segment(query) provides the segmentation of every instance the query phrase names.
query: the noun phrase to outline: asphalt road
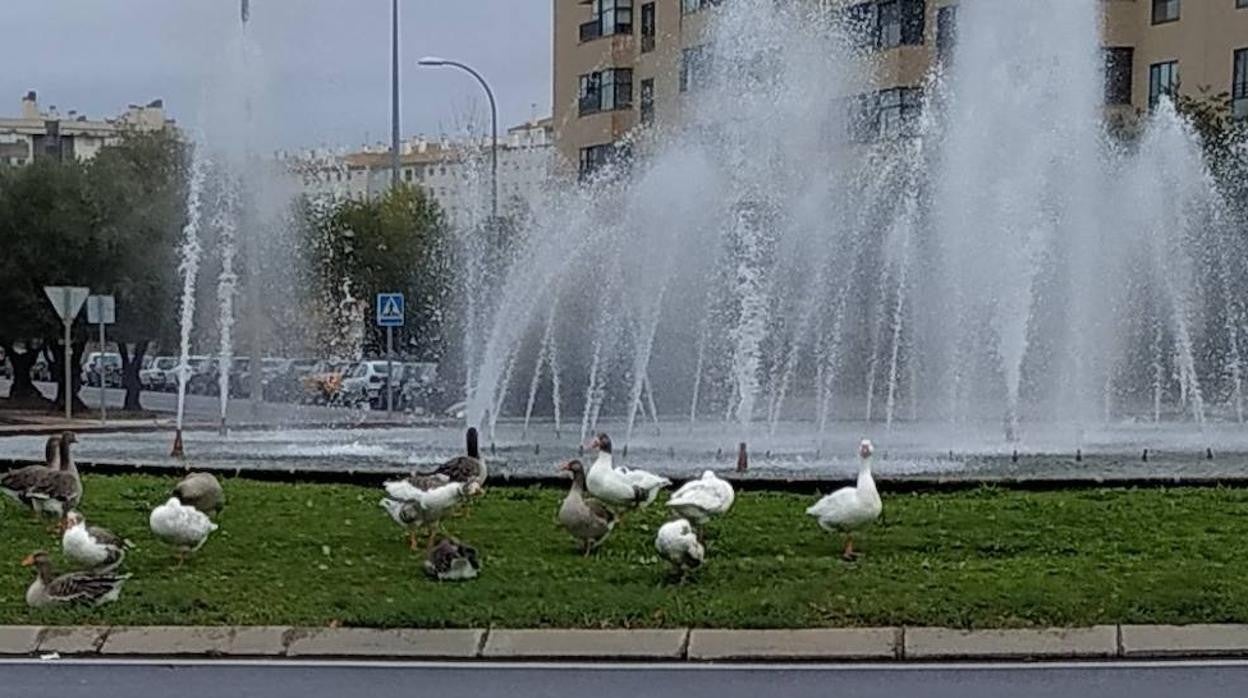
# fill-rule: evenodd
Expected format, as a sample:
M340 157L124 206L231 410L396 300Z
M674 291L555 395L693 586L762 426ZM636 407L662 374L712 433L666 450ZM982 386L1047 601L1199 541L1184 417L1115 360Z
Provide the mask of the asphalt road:
M701 696L725 698L852 696L856 698L1025 698L1056 696L1064 698L1172 698L1183 696L1240 698L1248 693L1248 662L1113 664L795 666L641 665L359 664L269 662L240 663L202 662L173 663L167 662L135 663L52 661L0 663L0 694L15 696L54 695L58 698L137 698L175 695L179 698L337 698L367 693L378 696L426 695L441 698L477 698L507 694L510 698L549 696L608 698L697 698Z

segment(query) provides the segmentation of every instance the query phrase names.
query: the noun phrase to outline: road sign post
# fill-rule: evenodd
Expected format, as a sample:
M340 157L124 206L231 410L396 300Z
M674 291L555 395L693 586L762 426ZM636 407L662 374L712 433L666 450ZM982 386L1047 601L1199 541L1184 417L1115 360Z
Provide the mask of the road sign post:
M104 370L105 366L103 356L105 352L105 325L115 323L115 298L111 295L92 295L87 298L87 309L88 323L98 325L99 333L100 379L99 391L100 401L100 417L101 423L106 423L106 399Z
M387 371L385 383L387 418L392 416L394 398L393 393L393 329L404 325L405 311L404 295L400 293L378 293L376 299L376 325L387 328Z
M84 301L89 293L89 289L84 287L50 287L44 287L45 293L64 325L64 377L63 396L65 400L65 415L67 420L72 419L72 338L71 334L73 322L80 310Z

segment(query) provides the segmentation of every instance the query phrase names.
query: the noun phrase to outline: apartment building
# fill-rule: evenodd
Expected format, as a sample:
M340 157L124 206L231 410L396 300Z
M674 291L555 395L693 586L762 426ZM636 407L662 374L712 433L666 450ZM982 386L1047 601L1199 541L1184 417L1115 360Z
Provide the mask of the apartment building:
M72 158L90 159L103 147L118 142L127 129L150 131L163 129L174 122L166 119L162 100L155 100L144 106L131 105L119 116L103 120L91 119L72 110L61 113L54 105L42 110L35 91L29 91L21 100L20 115L16 117L0 117L0 163L21 166L43 159L67 160Z
M440 205L452 223L465 221L488 194L489 176L489 139L457 140L416 137L404 141L400 147L400 181L420 187ZM383 194L391 185L392 162L388 145L378 144L356 151L311 151L285 159L289 170L298 176L304 194L361 200ZM498 152L498 192L501 211L516 201L531 201L539 196L548 176L553 146L551 120L547 118L514 126L501 135Z
M563 162L584 174L629 151L624 138L641 125L680 120L680 106L706 58L709 26L719 5L753 0L554 0L553 113L556 148ZM1248 0L1100 0L1104 12L1103 31L1106 66L1106 103L1146 111L1166 92L1229 94L1237 117L1248 118ZM958 0L795 0L817 4L831 12L842 12L862 50L871 53L872 89L862 94L846 95L853 139L868 140L904 135L922 107L922 83L935 62L949 55L956 41Z

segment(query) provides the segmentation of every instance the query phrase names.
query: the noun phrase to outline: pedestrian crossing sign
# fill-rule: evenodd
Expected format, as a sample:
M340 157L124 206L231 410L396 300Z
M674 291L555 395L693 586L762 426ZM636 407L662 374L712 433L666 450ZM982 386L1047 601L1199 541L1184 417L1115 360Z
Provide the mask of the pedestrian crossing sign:
M400 293L379 293L376 297L376 325L383 327L400 327L404 325L404 295Z

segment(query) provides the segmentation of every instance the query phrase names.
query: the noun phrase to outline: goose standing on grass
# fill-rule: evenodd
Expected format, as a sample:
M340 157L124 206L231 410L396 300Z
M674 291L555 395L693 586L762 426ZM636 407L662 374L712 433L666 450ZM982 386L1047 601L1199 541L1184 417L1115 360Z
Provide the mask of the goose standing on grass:
M735 494L732 484L718 477L712 470L705 470L700 479L688 481L674 492L665 505L680 516L699 526L703 525L712 518L725 514L735 502Z
M427 575L440 581L459 581L477 578L481 566L476 548L463 544L453 538L444 538L430 550L424 563L424 568Z
M840 531L846 533L846 543L842 557L848 561L854 560L857 556L853 549L853 531L877 520L882 512L882 503L871 472L871 461L874 450L872 442L864 439L859 446L860 467L855 486L842 488L824 497L806 510L807 514L816 518L819 526L830 533Z
M426 489L419 489L408 480L386 483L387 496L381 499L379 503L396 523L405 528L409 534L409 546L413 551L418 548L416 532L426 526L431 529L426 549L432 548L442 520L466 500L481 493L483 489L475 482L451 482Z
M599 452L586 477L586 487L591 496L611 506L627 508L642 508L653 502L660 490L671 485L671 480L643 470L628 469L623 467L617 468L613 465L612 444L608 435L600 432L590 444L590 448Z
M683 575L702 564L705 556L705 549L689 521L685 519L677 519L663 524L658 531L655 542L656 549L662 557L674 566L677 571Z
M58 577L54 574L49 556L46 552L39 551L25 558L22 562L23 566L36 568L37 577L28 588L25 598L29 607L36 608L75 603L82 603L97 606L116 601L119 597L124 583L131 575L120 575L95 571L69 573Z
M48 436L45 445L44 464L27 466L9 471L0 477L0 492L23 507L31 507L33 503L29 495L29 491L44 478L51 473L60 471L60 451L61 435Z
M561 465L560 469L572 473L572 485L562 503L558 513L558 520L562 527L581 543L583 553L587 558L591 551L602 544L615 526L617 518L613 512L599 501L586 496L586 476L583 464L578 460L573 460Z
M81 568L101 573L114 571L120 566L132 544L104 528L87 525L84 517L79 512L70 512L67 518L67 527L62 536L62 549L67 560Z
M212 517L218 516L225 503L225 497L223 489L217 478L213 474L199 472L188 474L173 489L171 494L184 504L194 508Z
M212 522L208 515L194 507L184 504L175 496L153 509L149 518L149 527L154 536L177 550L179 567L184 563L186 555L198 551L206 542L210 534L218 529L218 525Z
M47 472L27 493L37 511L59 517L61 530L65 527L67 514L78 507L83 495L83 488L80 475L71 453L71 444L78 442L76 434L70 430L61 434L59 448L60 470Z

